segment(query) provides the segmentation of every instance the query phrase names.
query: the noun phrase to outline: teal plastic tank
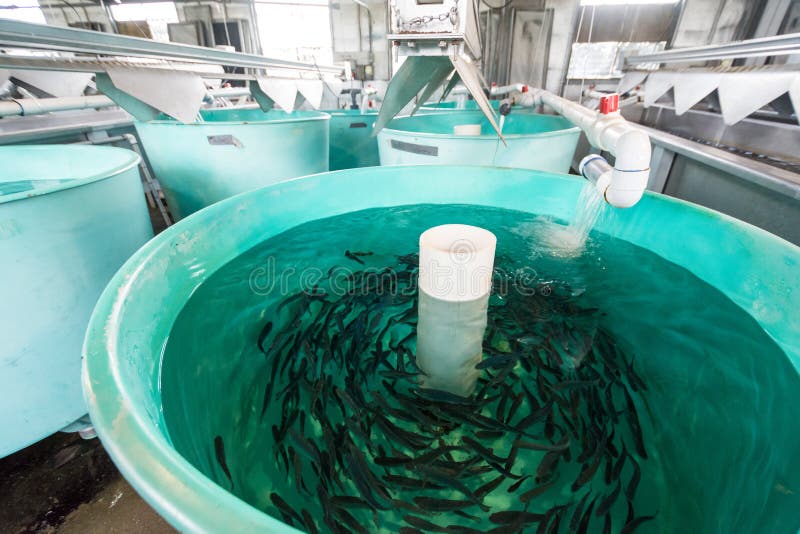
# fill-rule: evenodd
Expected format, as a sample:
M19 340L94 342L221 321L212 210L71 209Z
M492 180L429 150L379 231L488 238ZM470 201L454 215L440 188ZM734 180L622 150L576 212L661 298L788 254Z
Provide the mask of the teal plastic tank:
M85 340L83 381L90 414L103 443L124 476L153 507L179 530L213 532L299 532L236 495L250 490L269 503L269 483L247 487L247 474L277 463L271 455L243 437L241 429L258 420L258 412L218 413L219 403L248 394L242 384L258 384L256 410L262 410L259 391L271 376L242 371L239 365L262 365L264 355L219 350L219 338L262 340L268 304L255 298L258 326L237 324L244 310L232 309L233 318L188 334L201 354L187 353L175 371L184 377L192 401L182 405L183 415L195 422L186 435L171 434L164 416L162 358L177 319L204 284L232 262L268 239L307 222L370 208L457 205L478 211L493 208L513 210L522 218L572 220L584 181L576 177L527 170L452 166L407 166L353 169L287 181L223 201L166 230L137 252L116 275L98 301ZM639 257L645 251L681 276L661 279L634 261L617 263L616 283L596 286L608 299L600 304L616 311L605 318L624 340L631 320L649 313L652 328L634 333L624 342L650 348L637 354L635 365L647 379L653 418L644 429L648 440L660 445L650 451L650 459L664 466L666 492L651 513L669 514L678 522L691 515L692 527L678 531L719 532L796 532L800 524L800 430L797 426L800 359L800 249L761 230L711 210L648 192L637 206L600 219L594 230ZM715 335L717 325L703 327L699 317L673 322L687 303L699 303L701 312L711 304L681 284L690 276L745 318L752 339L734 331ZM712 362L708 354L691 346L692 335L715 339L735 348ZM198 451L202 469L175 449L177 437L211 445ZM308 242L290 245L313 260L328 252L323 242L301 232ZM660 354L656 350L666 335L684 344L681 351ZM741 359L734 349L757 340L764 352ZM230 455L233 446L252 451L258 459L249 465ZM353 249L335 251L345 264L357 267ZM650 473L629 472L628 476L650 488ZM513 227L507 238L531 232L530 222ZM376 243L392 230L378 226L370 230ZM233 291L243 281L222 277L223 287ZM745 414L749 417L746 431L730 433ZM227 292L222 297L205 316L226 305ZM766 350L781 357L767 366ZM319 507L315 497L307 497L305 506ZM587 383L571 381L563 387L586 387ZM696 355L686 365L681 353ZM282 509L285 518L301 513ZM625 516L624 497L617 513ZM742 396L754 387L758 394Z
M491 165L503 167L522 168L562 173L569 171L581 131L561 116L527 113L513 113L506 117L503 132L507 145L503 145L488 121L481 112L464 111L449 113L436 113L397 118L378 134L380 160L382 165L415 164L444 164ZM464 125L480 125L480 136L455 135L454 128Z
M467 110L479 110L476 100L469 99L464 104L463 108L459 108L459 101L428 102L420 108L426 111L442 111ZM493 109L498 109L502 100L498 99L493 99L488 101Z
M380 165L378 150L377 138L372 135L372 129L378 113L363 113L359 110L327 110L323 111L331 116L330 127L329 167L331 171Z
M264 112L259 109L230 108L200 111L202 121L186 125L170 119L136 123L136 129L145 151L145 155L164 191L171 212L176 220L230 196L291 178L327 171L329 148L329 115L313 111L298 111L288 114L279 110Z
M2 284L0 308L0 386L3 407L0 411L0 458L65 427L87 412L80 389L81 346L90 314L103 288L128 257L153 235L138 171L139 157L132 151L109 147L41 145L0 148L0 277Z

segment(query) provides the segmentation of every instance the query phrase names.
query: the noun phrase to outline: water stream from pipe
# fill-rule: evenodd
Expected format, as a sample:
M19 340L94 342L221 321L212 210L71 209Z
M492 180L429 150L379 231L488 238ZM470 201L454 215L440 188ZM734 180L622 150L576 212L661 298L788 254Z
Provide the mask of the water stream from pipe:
M545 226L544 235L539 236L555 255L563 257L578 256L583 252L588 238L591 231L605 209L606 204L594 184L586 181L577 201L575 214L571 221L565 225L553 222Z

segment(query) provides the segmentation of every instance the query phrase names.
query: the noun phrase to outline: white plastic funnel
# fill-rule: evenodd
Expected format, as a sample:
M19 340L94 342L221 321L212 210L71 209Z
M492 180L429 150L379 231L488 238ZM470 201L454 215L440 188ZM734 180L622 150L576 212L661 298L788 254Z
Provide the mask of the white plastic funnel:
M496 236L487 230L467 225L451 224L431 228L420 235L419 301L417 335L417 362L425 374L420 381L422 386L443 390L466 397L472 393L479 373L475 368L482 356L482 341L487 322L488 299L491 290L493 266L496 246Z

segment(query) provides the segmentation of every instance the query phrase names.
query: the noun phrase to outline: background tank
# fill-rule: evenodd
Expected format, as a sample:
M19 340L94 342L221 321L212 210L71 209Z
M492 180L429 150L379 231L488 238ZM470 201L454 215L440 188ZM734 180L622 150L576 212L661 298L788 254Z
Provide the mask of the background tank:
M559 116L528 113L512 113L506 117L503 132L507 146L502 143L481 112L464 111L449 113L436 113L397 118L379 133L378 138L381 165L412 164L449 164L488 165L517 168L522 168L565 173L569 171L573 156L581 131ZM480 124L481 136L454 135L454 126Z
M171 212L177 220L218 201L236 194L291 178L328 171L328 114L312 111L296 111L290 114L277 110L264 112L259 109L215 109L201 111L202 122L184 124L171 120L163 120L135 123L147 158L164 191Z
M363 113L359 110L332 110L323 112L330 114L330 140L329 165L330 171L380 165L378 150L377 138L372 135L372 128L377 117L377 113Z
M193 294L219 269L264 240L308 221L374 207L452 204L503 208L550 219L572 220L584 183L581 179L525 170L445 166L356 168L270 186L221 203L165 231L136 254L114 277L95 309L85 344L84 385L92 419L106 448L127 479L177 529L192 531L249 531L296 532L237 497L242 485L231 486L224 473L248 473L248 465L238 464L227 449L215 437L232 415L211 414L219 399L246 395L239 382L268 384L268 375L220 374L214 367L232 359L210 357L179 371L201 392L196 399L206 406L186 405L197 425L189 437L206 448L197 451L211 465L214 476L204 474L173 447L176 438L167 427L162 409L161 357L175 321ZM745 362L743 368L733 368L732 352L712 362L700 350L698 359L678 367L676 354L653 358L645 349L636 359L653 395L660 396L647 437L660 442L670 489L658 506L672 506L688 494L687 506L699 530L729 530L724 525L740 525L736 532L796 531L800 462L798 428L785 423L797 419L796 397L800 364L800 280L797 276L800 249L772 235L718 213L659 195L647 194L635 208L615 211L595 228L632 251L642 250L704 282L757 329L765 342L779 348L778 369L753 385L748 377L764 367L764 357ZM665 332L664 321L679 314L681 302L696 300L696 295L684 295L673 279L633 278L623 262L620 277L639 290L609 318L617 334L625 335L631 317L647 314L653 319L652 330L640 331L633 340L652 348L666 335L688 335L705 327L690 318L675 332ZM205 329L203 343L222 336L244 338L255 344L260 329L225 323L218 334ZM755 413L744 439L727 451L719 439L746 413ZM326 252L309 237L302 250L312 255ZM257 420L257 413L244 413L235 433ZM606 287L609 307L625 286ZM775 403L772 394L790 384L789 398ZM760 394L749 397L736 396L735 391L756 386ZM687 431L677 437L663 434L679 422ZM735 339L715 338L721 343L748 341L727 333ZM664 300L656 305L653 294L657 288ZM707 464L694 456L698 451L711 460ZM625 518L624 495L618 513ZM715 326L705 330L714 339ZM263 461L275 462L267 451ZM375 228L379 238L387 230ZM690 336L683 341L690 350ZM638 266L631 260L630 273Z
M0 301L0 387L2 402L0 413L0 457L7 455L64 427L87 412L81 392L80 373L81 346L91 311L103 288L126 259L153 235L137 166L140 158L133 152L116 148L81 146L19 146L0 148L0 283L2 290Z

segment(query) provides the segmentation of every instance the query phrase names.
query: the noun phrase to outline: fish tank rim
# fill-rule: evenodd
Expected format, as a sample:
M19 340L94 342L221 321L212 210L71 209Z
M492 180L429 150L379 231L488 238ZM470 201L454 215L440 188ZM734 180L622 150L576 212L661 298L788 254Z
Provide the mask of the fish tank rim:
M443 133L415 132L393 128L392 125L396 119L413 119L421 115L416 114L410 115L398 116L379 132L377 136L388 135L400 135L442 140L463 139L467 140L472 139L501 141L495 132L475 136L471 135L457 135L453 133ZM533 133L511 134L503 134L504 139L538 139L559 136L574 133L580 133L580 128L576 126L572 125L566 128L552 131ZM455 114L472 114L479 115L482 119L484 114L479 110L448 110L440 113L430 114L422 114L427 117L438 116L452 113ZM570 124L568 120L562 116L557 114L531 113L525 113L525 117L558 117ZM420 109L420 111L429 111Z
M118 147L83 145L64 145L50 144L48 145L28 145L6 146L0 147L0 161L3 157L3 152L15 152L19 151L32 152L47 152L55 149L73 152L83 152L114 151L121 155L125 152L128 161L116 164L105 171L92 173L88 176L73 179L69 178L64 181L55 183L51 185L7 195L0 195L0 205L11 202L33 198L83 186L116 176L136 167L141 161L141 157L133 151ZM31 177L26 180L63 180L63 178L41 178Z
M377 110L364 113L359 109L339 109L335 110L319 110L321 113L325 113L332 116L347 117L370 116L376 116L380 113Z
M126 344L119 341L122 330L116 320L123 307L138 298L134 285L138 278L153 283L154 276L142 267L159 259L180 262L179 256L193 254L187 244L194 240L196 230L204 230L207 220L221 220L234 225L224 216L246 198L260 196L278 201L282 188L293 187L308 190L313 181L328 180L349 175L391 171L398 168L437 169L458 175L483 169L547 179L552 178L580 183L584 180L577 176L531 170L481 166L399 165L334 171L292 179L234 196L203 209L180 221L152 239L134 254L115 275L102 294L89 322L83 350L82 379L86 403L98 434L104 446L125 478L157 512L180 531L201 531L216 527L222 530L258 530L270 532L299 533L303 532L259 510L215 483L182 456L156 427L154 419L164 415L151 413L133 402L127 381L121 379L118 363L128 359L118 350ZM701 216L735 226L740 235L755 234L760 240L769 240L800 263L800 248L766 231L711 209L657 193L645 192L646 197L652 202L676 205L682 210L698 211ZM228 262L230 258L203 275L208 277ZM210 518L210 523L198 523L199 517ZM160 303L143 298L157 309ZM262 238L266 239L287 230L283 229ZM208 503L214 503L213 511L206 510ZM780 341L776 340L783 351L789 351ZM250 248L236 251L240 255ZM730 299L726 290L718 289ZM625 237L614 236L625 241Z
M331 115L326 112L313 110L296 110L291 113L299 111L309 115L302 117L289 117L265 120L242 120L238 121L234 120L200 122L184 123L174 119L158 119L147 121L134 121L134 123L148 125L155 124L182 127L230 126L277 124L314 121L323 120L330 120ZM215 108L210 108L206 111L218 111L223 110L238 111L259 110L259 106L249 107ZM275 109L269 111L283 111Z

